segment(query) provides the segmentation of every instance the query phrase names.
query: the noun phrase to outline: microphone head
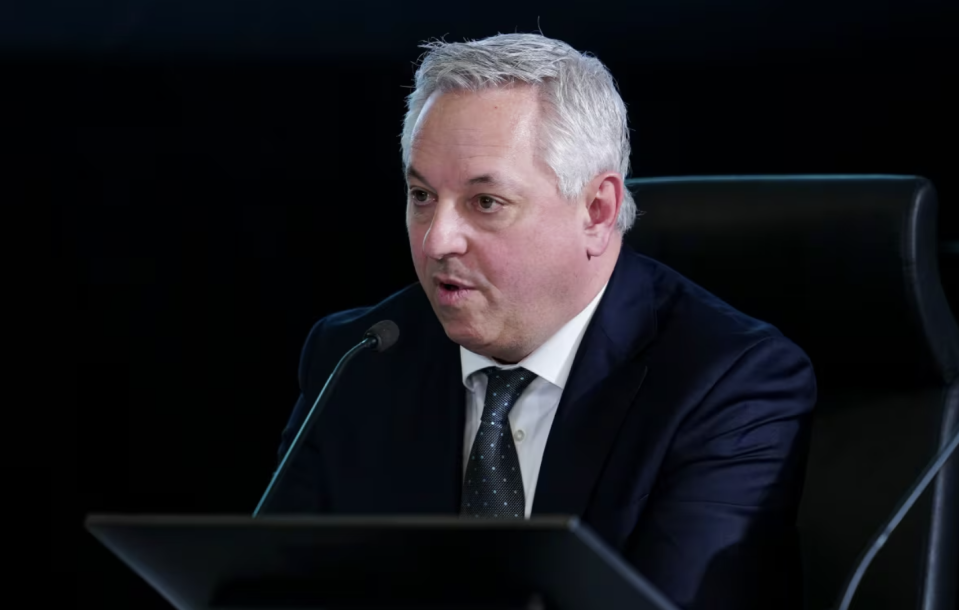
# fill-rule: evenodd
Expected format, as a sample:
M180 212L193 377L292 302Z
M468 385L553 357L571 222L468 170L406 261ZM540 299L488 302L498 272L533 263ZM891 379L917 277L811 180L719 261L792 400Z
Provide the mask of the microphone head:
M365 338L373 338L376 343L370 347L379 352L383 352L393 346L397 341L399 337L399 329L396 323L390 320L383 320L373 325L365 334Z

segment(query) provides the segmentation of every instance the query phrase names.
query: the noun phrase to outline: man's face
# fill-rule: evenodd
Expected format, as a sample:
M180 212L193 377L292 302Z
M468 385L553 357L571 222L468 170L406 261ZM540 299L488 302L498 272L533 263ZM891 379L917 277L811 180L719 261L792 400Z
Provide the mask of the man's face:
M449 338L467 349L506 362L518 362L548 338L585 305L580 298L586 259L583 231L590 218L586 206L567 201L559 194L555 173L535 154L541 108L534 89L526 85L509 88L435 94L427 101L414 130L408 179L407 223L417 276Z

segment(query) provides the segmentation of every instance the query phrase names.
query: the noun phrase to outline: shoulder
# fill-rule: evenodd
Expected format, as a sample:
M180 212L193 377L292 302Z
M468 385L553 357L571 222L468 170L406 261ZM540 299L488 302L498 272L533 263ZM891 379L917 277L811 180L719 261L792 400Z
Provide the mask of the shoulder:
M776 421L805 425L816 401L817 385L813 364L803 349L772 324L739 310L698 284L658 261L641 257L648 276L654 302L656 333L646 357L657 396L665 404L673 405L686 433L690 448L707 436L721 430Z
M794 345L781 331L772 324L739 310L703 287L664 264L649 258L638 255L642 259L652 279L655 295L655 307L658 333L663 336L692 342L702 349L717 349L721 351L741 351L762 343L781 341Z
M765 361L767 365L756 370L756 374L776 374L778 369L803 370L804 376L812 376L812 364L803 350L771 323L739 310L713 293L663 263L632 252L630 266L638 276L643 274L652 304L656 330L650 358L663 367L682 371L687 383L695 379L698 385L709 387L718 382L732 370L754 360Z

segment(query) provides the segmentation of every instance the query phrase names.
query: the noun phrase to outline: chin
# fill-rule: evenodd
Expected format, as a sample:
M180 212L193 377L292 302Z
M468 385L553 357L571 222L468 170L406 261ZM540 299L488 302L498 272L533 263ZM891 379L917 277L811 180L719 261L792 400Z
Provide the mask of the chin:
M458 321L447 321L441 320L445 331L449 339L455 343L475 353L482 353L483 349L487 344L482 335L476 328Z

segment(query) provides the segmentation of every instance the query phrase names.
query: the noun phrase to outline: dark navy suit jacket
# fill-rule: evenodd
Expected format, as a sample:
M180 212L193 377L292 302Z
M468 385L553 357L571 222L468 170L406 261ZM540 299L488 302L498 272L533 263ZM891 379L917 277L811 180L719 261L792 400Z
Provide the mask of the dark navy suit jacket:
M532 508L535 515L578 515L681 608L793 609L801 605L801 576L795 520L801 492L816 385L813 370L805 354L774 327L740 313L673 270L624 247L607 288L583 337L548 438ZM384 353L362 352L345 371L331 399L265 513L314 512L348 514L458 514L460 503L466 396L461 379L459 347L447 338L420 285L412 285L373 307L336 313L317 322L302 350L299 378L302 393L282 438L281 457L339 358L377 321L390 318L402 329L398 344Z

